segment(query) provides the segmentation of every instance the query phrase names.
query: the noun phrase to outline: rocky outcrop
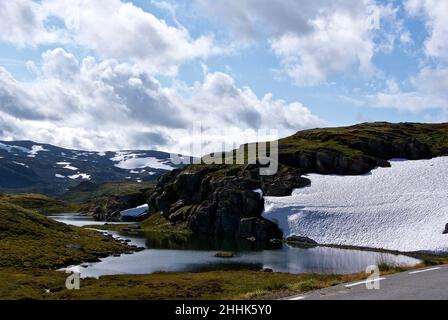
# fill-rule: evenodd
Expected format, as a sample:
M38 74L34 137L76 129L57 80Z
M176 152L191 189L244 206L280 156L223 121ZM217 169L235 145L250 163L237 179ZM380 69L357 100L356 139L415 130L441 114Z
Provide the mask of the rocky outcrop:
M203 166L182 171L174 171L161 178L158 186L149 200L150 207L153 212L160 212L172 223L187 221L189 227L195 234L221 238L253 238L264 241L269 239L282 237L282 233L275 224L260 217L264 209L264 200L261 194L255 191L257 189L284 194L290 193L294 187L305 184L304 180L293 178L285 179L283 190L273 190L274 180L264 181L260 177L256 167L238 168L234 170L230 169L223 173L219 167Z
M284 153L280 153L279 158L280 162L286 165L300 168L304 172L326 174L359 175L367 173L377 166L388 166L386 161L378 160L368 156L349 156L339 151L327 149L321 149L314 152L306 151L301 151Z
M96 220L101 221L119 222L122 221L134 221L133 218L122 219L121 212L128 209L138 207L146 202L150 192L144 189L140 192L117 196L101 197L97 199L92 200L84 211L87 213L92 215ZM136 221L140 221L143 217L139 217Z
M366 174L376 167L390 167L388 159L395 158L418 159L427 159L435 156L448 155L448 124L429 125L415 124L370 123L350 127L306 130L279 141L278 172L273 176L259 176L260 165L194 165L180 170L176 170L161 177L154 193L150 196L149 203L151 212L161 212L171 223L187 222L190 229L196 234L217 237L247 238L259 240L279 239L283 233L275 224L262 218L264 203L263 196L289 196L294 189L304 187L310 184L309 180L302 175L309 173L353 175ZM301 243L314 244L310 239L299 239Z

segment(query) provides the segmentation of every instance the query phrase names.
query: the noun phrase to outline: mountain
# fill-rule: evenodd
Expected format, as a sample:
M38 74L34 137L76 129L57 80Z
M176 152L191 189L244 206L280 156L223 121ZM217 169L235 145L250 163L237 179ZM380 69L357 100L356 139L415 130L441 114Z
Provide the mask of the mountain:
M155 181L164 173L180 167L171 163L170 154L164 152L149 150L132 150L97 152L66 149L48 144L42 144L31 141L0 141L0 193L12 193L31 192L55 196L63 194L70 188L77 185L83 181L90 181L98 184L115 181L129 181L138 182Z

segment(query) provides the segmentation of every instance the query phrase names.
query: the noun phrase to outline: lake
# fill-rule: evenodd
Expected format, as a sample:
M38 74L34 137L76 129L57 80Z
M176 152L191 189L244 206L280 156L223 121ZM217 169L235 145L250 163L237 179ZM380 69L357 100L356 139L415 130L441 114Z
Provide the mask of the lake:
M143 251L117 257L107 257L96 263L88 263L70 269L79 271L82 278L91 277L95 278L106 275L131 274L148 274L156 272L196 272L216 270L232 270L245 269L256 270L271 269L275 272L300 273L346 274L358 272L364 272L368 266L383 263L406 266L418 264L419 260L403 255L396 255L388 253L323 247L314 247L308 248L293 246L286 244L262 244L245 241L229 241L202 239L197 237L181 238L173 236L160 239L160 235L145 233L107 232L122 239L129 240L131 244L147 248ZM50 216L54 220L75 226L96 225L101 225L105 222L97 222L89 217L77 215L64 214ZM214 255L221 251L230 251L235 253L234 258L219 258Z

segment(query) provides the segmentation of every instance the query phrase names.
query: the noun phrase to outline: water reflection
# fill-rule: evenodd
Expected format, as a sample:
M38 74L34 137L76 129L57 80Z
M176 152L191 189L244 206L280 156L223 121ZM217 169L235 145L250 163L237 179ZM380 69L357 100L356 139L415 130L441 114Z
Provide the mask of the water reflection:
M97 277L105 275L128 274L148 274L156 272L196 272L216 270L237 270L241 269L258 270L269 268L276 272L304 273L347 274L358 272L364 272L368 266L383 263L398 265L414 265L420 262L416 259L401 255L395 255L387 253L320 247L295 247L290 245L229 240L213 240L196 237L165 236L159 233L121 232L109 232L117 236L129 240L131 244L146 248L146 250L133 254L116 257L108 257L97 263L86 264L80 269L82 277ZM59 215L53 218L64 223L80 226L96 224L104 224L82 216L63 216ZM228 251L236 253L233 258L219 258L214 255L220 251Z
M418 260L406 256L364 251L319 247L303 248L280 244L263 244L246 241L241 242L203 239L194 237L188 239L174 236L163 238L158 235L149 233L141 234L134 234L118 233L120 237L131 240L132 244L148 248L136 254L105 258L101 262L87 265L81 269L81 277L97 277L105 275L124 274L148 274L156 272L196 272L216 270L254 270L271 269L276 272L304 273L347 274L358 272L364 272L368 266L381 263L388 263L398 265L411 265L418 264ZM219 258L214 255L219 251L232 251L236 255L232 258Z

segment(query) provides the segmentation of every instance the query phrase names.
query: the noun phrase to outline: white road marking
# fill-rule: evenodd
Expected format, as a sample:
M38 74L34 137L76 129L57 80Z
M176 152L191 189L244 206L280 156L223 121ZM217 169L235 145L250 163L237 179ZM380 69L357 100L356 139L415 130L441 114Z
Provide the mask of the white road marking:
M351 287L364 284L370 283L378 281L384 280L387 278L379 278L372 280L368 280L360 282L349 284L344 286L348 288Z
M306 298L305 296L300 296L298 297L294 297L287 300L302 300Z
M433 268L421 270L410 272L408 273L411 274L415 274L419 273L433 271L438 270L441 268L439 267L435 267Z

